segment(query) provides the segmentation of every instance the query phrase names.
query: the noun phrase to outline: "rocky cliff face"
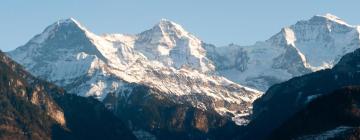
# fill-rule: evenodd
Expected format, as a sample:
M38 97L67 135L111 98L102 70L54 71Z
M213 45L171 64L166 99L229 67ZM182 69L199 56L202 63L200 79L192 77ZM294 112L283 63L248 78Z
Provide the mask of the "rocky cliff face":
M133 135L123 123L103 107L101 103L93 99L89 99L67 94L61 89L54 85L38 79L34 77L24 70L17 64L0 52L0 98L1 102L0 109L0 139L86 139L90 138L95 139L115 139L119 138L132 139L136 139Z

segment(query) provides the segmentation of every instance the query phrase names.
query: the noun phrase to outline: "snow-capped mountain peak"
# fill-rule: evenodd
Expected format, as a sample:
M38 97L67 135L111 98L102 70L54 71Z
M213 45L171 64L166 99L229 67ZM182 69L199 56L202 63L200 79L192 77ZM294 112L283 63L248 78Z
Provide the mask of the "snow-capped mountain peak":
M312 18L313 19L322 19L333 22L344 25L351 26L345 22L345 21L338 17L332 14L328 13L324 14L326 15L317 15Z
M296 38L295 34L292 28L288 27L284 27L286 28L282 28L280 32L277 34L271 37L271 38L266 41L269 42L275 45L276 44L290 45L295 46Z
M165 45L169 48L175 47L177 39L178 40L187 38L193 41L197 42L196 41L200 42L200 40L194 36L192 35L187 31L180 25L174 22L167 19L161 19L157 24L150 29L139 34L138 35L138 40L143 41L148 41L145 43L150 43L154 44ZM169 53L164 53L162 54L166 55Z
M161 19L159 23L153 27L153 29L156 28L160 28L160 30L164 33L162 34L175 35L179 37L187 34L189 33L180 25L174 22L167 19L163 19L165 18Z
M71 17L67 19L63 19L58 21L57 22L58 25L63 24L73 24L83 29L84 29L86 28L82 25L81 24L80 22L79 22L74 18Z
M311 18L312 19L300 21L296 24L292 26L303 25L305 25L319 28L317 29L314 30L323 30L323 32L334 32L332 31L338 32L342 32L347 30L347 28L354 28L355 26L350 25L342 19L334 15L330 14L327 14L323 15L316 15Z
M143 54L149 59L161 62L166 65L174 67L177 69L184 67L186 67L204 72L214 71L214 67L210 61L206 57L206 52L202 45L202 41L187 31L180 25L167 19L163 19L152 28L137 35L137 37L134 45L135 49L139 51Z
M266 41L260 42L250 46L241 46L237 47L231 46L227 47L232 49L217 48L216 54L212 61L217 62L216 64L226 64L229 66L234 66L225 69L218 69L218 72L235 82L239 83L265 91L268 87L272 85L309 72L333 67L344 54L351 52L360 47L359 31L359 27L350 25L341 19L331 14L324 15L316 15L307 20L302 20L293 25L286 27ZM235 66L241 66L240 68Z
M60 20L50 25L41 33L32 38L29 42L8 54L17 54L17 62L21 61L24 66L33 74L44 79L54 82L63 83L63 84L68 83L68 80L81 76L93 70L97 67L99 67L93 64L100 61L106 63L107 59L99 49L98 43L100 39L75 20L72 18ZM106 46L100 48L105 49L108 47ZM42 70L38 70L40 66Z
M174 39L178 39L184 37L193 36L188 32L180 25L172 21L163 18L155 25L150 29L141 33L137 36L142 37L149 37L149 36L153 37L154 40L152 41L156 41L155 38L165 38L164 42L166 43L170 43L174 42ZM166 44L169 45L175 45L173 44Z
M44 41L53 38L55 35L66 36L66 34L75 33L85 35L89 31L77 21L73 18L69 18L67 19L60 20L47 27L42 33L34 37L30 42L38 44L44 43Z

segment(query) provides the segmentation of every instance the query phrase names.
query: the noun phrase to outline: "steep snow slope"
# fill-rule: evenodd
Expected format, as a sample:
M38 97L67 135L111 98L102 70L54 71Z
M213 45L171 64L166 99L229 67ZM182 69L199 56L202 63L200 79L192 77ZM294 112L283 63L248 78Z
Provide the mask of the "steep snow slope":
M45 31L32 39L26 44L9 53L12 58L26 67L26 69L35 75L53 82L63 87L73 93L76 93L82 96L94 96L101 100L107 97L108 93L118 93L117 98L126 98L132 89L127 85L134 83L147 86L166 95L161 95L172 101L182 104L189 104L197 108L205 110L214 110L223 115L229 115L239 122L246 122L242 118L245 114L249 114L252 107L251 105L254 100L260 96L260 92L240 85L232 82L223 77L218 76L211 74L214 69L212 62L205 57L206 53L201 41L186 31L179 25L167 20L162 20L151 29L137 35L110 34L102 36L95 35L89 31L83 26L73 19L69 19L59 21L45 29Z
M310 20L299 21L294 25L284 28L277 34L265 41L257 43L251 46L240 46L232 44L225 47L216 47L209 45L205 45L208 52L208 57L215 63L218 73L235 82L264 91L271 85L287 80L293 77L302 75L310 72L333 67L343 55L353 51L360 46L359 31L359 27L349 25L338 17L330 14L313 16Z

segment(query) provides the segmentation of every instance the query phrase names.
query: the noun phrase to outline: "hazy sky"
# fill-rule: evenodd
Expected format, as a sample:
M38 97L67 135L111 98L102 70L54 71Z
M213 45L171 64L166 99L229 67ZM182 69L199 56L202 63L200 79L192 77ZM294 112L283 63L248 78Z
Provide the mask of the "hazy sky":
M97 34L110 33L122 33L135 34L150 28L162 18L169 19L183 25L184 28L206 42L221 46L231 43L246 45L252 44L257 41L267 39L272 35L280 31L281 28L295 23L299 20L308 19L317 14L331 13L345 20L350 24L360 24L360 0L172 0L70 0L1 0L0 5L0 50L8 51L24 44L35 35L43 31L44 28L58 20L70 17L74 17L89 29Z

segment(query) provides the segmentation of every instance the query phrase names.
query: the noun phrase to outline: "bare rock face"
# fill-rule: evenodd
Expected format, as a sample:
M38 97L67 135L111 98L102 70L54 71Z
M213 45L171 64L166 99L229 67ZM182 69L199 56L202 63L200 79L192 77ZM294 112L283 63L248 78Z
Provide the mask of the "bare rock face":
M36 85L34 91L29 95L31 95L30 99L31 103L32 103L39 106L44 106L42 107L46 110L47 114L48 115L58 123L63 126L66 126L65 117L63 112L61 108L55 104L53 100L49 100L49 97L45 95L44 95L43 91L46 90L40 85Z

